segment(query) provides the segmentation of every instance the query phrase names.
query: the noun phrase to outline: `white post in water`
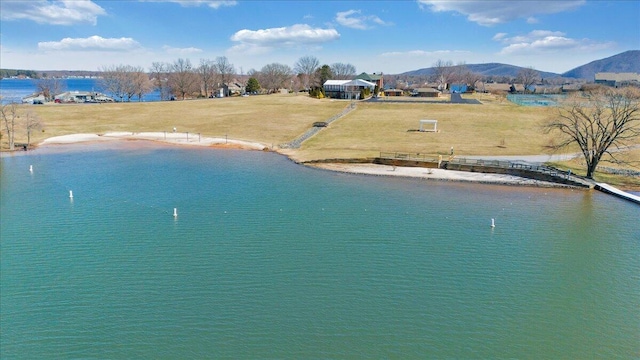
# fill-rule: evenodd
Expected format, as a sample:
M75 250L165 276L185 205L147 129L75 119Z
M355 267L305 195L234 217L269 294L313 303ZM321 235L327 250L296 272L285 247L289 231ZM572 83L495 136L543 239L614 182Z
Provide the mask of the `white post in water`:
M177 208L174 208L173 215L174 218L177 218L178 214L177 213Z
M491 221L491 227L494 228L495 226L494 218L492 218Z
M73 199L73 193L70 189L69 194L69 198L72 199Z
M29 170L32 174L33 170L33 166L31 164Z

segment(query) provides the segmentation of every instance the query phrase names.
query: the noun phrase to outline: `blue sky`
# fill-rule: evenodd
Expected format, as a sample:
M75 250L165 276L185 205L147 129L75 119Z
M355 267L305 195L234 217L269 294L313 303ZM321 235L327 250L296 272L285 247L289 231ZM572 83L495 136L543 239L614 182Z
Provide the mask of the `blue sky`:
M314 55L323 65L340 62L353 64L359 72L395 74L432 66L438 60L469 64L497 62L561 73L583 64L628 50L640 50L640 0L610 1L492 1L432 0L398 1L294 1L120 0L102 1L74 0L60 1L38 0L18 1L0 0L0 67L42 70L98 70L107 66L123 64L149 68L153 62L172 62L179 58L189 59L196 66L200 60L226 56L240 74L276 62L292 66L301 56Z

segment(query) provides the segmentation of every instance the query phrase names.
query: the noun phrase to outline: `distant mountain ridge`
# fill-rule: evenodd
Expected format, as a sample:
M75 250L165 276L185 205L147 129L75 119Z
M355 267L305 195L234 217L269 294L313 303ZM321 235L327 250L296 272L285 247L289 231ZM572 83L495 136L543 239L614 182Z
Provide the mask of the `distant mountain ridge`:
M630 50L604 59L596 60L561 74L551 72L547 72L538 70L541 78L549 78L562 77L589 80L593 82L596 72L631 72L640 73L640 50ZM483 64L466 64L465 67L470 71L485 76L497 76L516 77L519 72L526 68L507 64L497 63L485 63ZM398 75L417 76L433 75L435 72L435 67L431 67L405 72Z
M630 50L604 59L596 60L584 65L575 68L562 74L563 77L574 78L579 78L593 80L596 73L601 72L628 73L640 73L640 50Z
M525 68L508 64L496 63L485 63L483 64L467 64L463 65L470 71L485 76L503 76L516 77L519 72ZM399 75L417 76L432 75L435 73L435 67L430 67L403 73ZM560 74L549 72L539 71L541 77L546 78L557 77L561 76Z

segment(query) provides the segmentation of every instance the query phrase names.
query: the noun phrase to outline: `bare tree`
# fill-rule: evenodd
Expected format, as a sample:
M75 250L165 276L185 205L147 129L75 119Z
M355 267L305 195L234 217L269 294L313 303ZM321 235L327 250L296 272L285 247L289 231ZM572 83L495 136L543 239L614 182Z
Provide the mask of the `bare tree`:
M138 101L142 101L143 96L151 92L153 88L153 83L150 79L147 73L144 72L142 68L137 68L136 72L133 75L133 86L135 91L135 95L138 97Z
M530 91L530 87L538 82L540 78L539 72L530 66L529 68L524 68L519 71L515 79L522 84L525 92Z
M136 67L129 65L116 65L118 66L102 67L102 78L101 83L103 90L120 99L120 101L130 101L134 96L138 96L140 102L144 95L151 91L152 87L149 82L149 78L142 67Z
M459 67L458 72L456 77L458 81L466 85L471 90L475 90L476 84L482 79L482 75L475 73L468 69L467 65L463 65Z
M2 104L0 107L0 116L2 120L8 138L9 150L13 151L15 148L15 135L17 124L19 118L18 105L15 103L11 103L7 104Z
M305 90L308 90L313 77L320 64L319 60L313 56L304 56L299 59L294 66L294 71L301 75L301 81Z
M37 85L38 92L42 93L46 101L51 101L57 95L64 91L64 85L61 79L55 78L46 78L38 80Z
M26 129L27 135L27 147L31 146L30 145L32 131L39 130L42 128L42 124L38 116L35 114L29 111L30 112L27 112L25 116L25 120L24 124Z
M233 65L229 62L227 58L223 56L224 57L217 57L215 61L215 69L218 75L221 85L227 84L231 81L231 77L234 75L235 69ZM230 94L225 94L226 97Z
M150 69L151 79L153 86L160 94L160 99L164 100L168 99L171 92L168 83L168 75L170 64L159 62L153 62Z
M169 81L170 86L175 95L180 97L184 100L187 94L191 94L196 91L198 78L194 71L189 59L183 59L181 58L177 60L170 66Z
M438 88L441 90L445 90L449 84L453 81L455 72L454 66L452 61L444 61L439 58L434 65L434 79L438 84Z
M215 86L216 70L216 64L212 61L208 59L201 59L199 67L196 70L200 78L201 86L205 97L208 97L213 90Z
M111 95L120 99L122 102L127 95L130 90L126 78L124 74L127 70L125 65L115 65L113 66L106 66L101 68L102 76L100 83L103 90Z
M632 88L615 89L611 88L603 88L579 94L573 95L558 107L557 115L544 126L546 133L559 132L561 136L560 142L551 148L558 149L577 144L583 154L587 168L586 177L592 179L599 162L603 160L603 156L608 155L611 161L617 161L613 149L620 149L632 144L637 144L637 140L640 135L640 90Z
M355 66L351 64L339 63L335 63L331 65L331 72L333 75L333 79L342 80L349 80L354 78L356 74L356 70Z
M269 91L276 91L281 88L285 86L285 83L291 79L292 73L291 68L287 65L276 63L270 63L272 64L265 65L258 74L259 74L258 79L261 86Z

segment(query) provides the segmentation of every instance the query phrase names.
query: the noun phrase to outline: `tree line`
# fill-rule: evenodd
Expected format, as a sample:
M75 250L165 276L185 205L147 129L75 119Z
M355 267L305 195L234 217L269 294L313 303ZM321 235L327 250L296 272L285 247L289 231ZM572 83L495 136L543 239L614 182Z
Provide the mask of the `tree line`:
M222 89L222 96L229 96L231 91L228 86L237 78L236 68L225 56L214 59L202 59L196 66L188 59L180 58L172 62L153 62L149 69L128 65L105 66L100 68L100 88L118 101L128 102L135 98L142 100L144 96L154 91L159 92L161 100L168 100L204 97L214 97ZM356 68L352 64L336 63L329 65L320 65L320 61L312 56L304 56L295 63L293 68L281 63L273 63L265 65L259 70L251 69L246 76L242 76L238 85L243 93L272 93L284 88L292 91L303 90L318 95L322 93L322 84L328 79L350 79L356 76ZM49 102L57 94L63 91L61 80L56 78L46 78L38 81L37 86L38 90Z
M130 101L135 98L141 101L146 95L157 90L161 100L180 99L203 97L213 97L221 88L223 97L231 94L228 86L237 76L236 68L225 56L212 59L200 59L199 65L194 64L188 59L179 58L172 62L153 62L149 70L139 66L121 65L104 66L99 69L101 90L119 101ZM324 97L323 83L331 79L353 79L356 75L356 66L346 63L322 64L315 56L303 56L291 67L285 64L277 63L266 64L260 70L250 69L246 76L242 75L237 86L241 87L241 92L254 93L272 93L284 88L293 91L303 90L314 97ZM478 82L487 78L469 70L464 63L454 64L450 61L438 60L433 66L433 74L425 77L416 76L411 80L437 83L440 90L446 90L450 84L465 84L470 90L474 90ZM64 90L60 79L52 78L41 78L37 83L38 92L42 93L47 101L51 101L53 97ZM520 71L517 78L508 80L522 84L525 90L540 80L538 72L531 67ZM397 75L393 85L399 85L403 82ZM410 80L404 76L406 83Z

